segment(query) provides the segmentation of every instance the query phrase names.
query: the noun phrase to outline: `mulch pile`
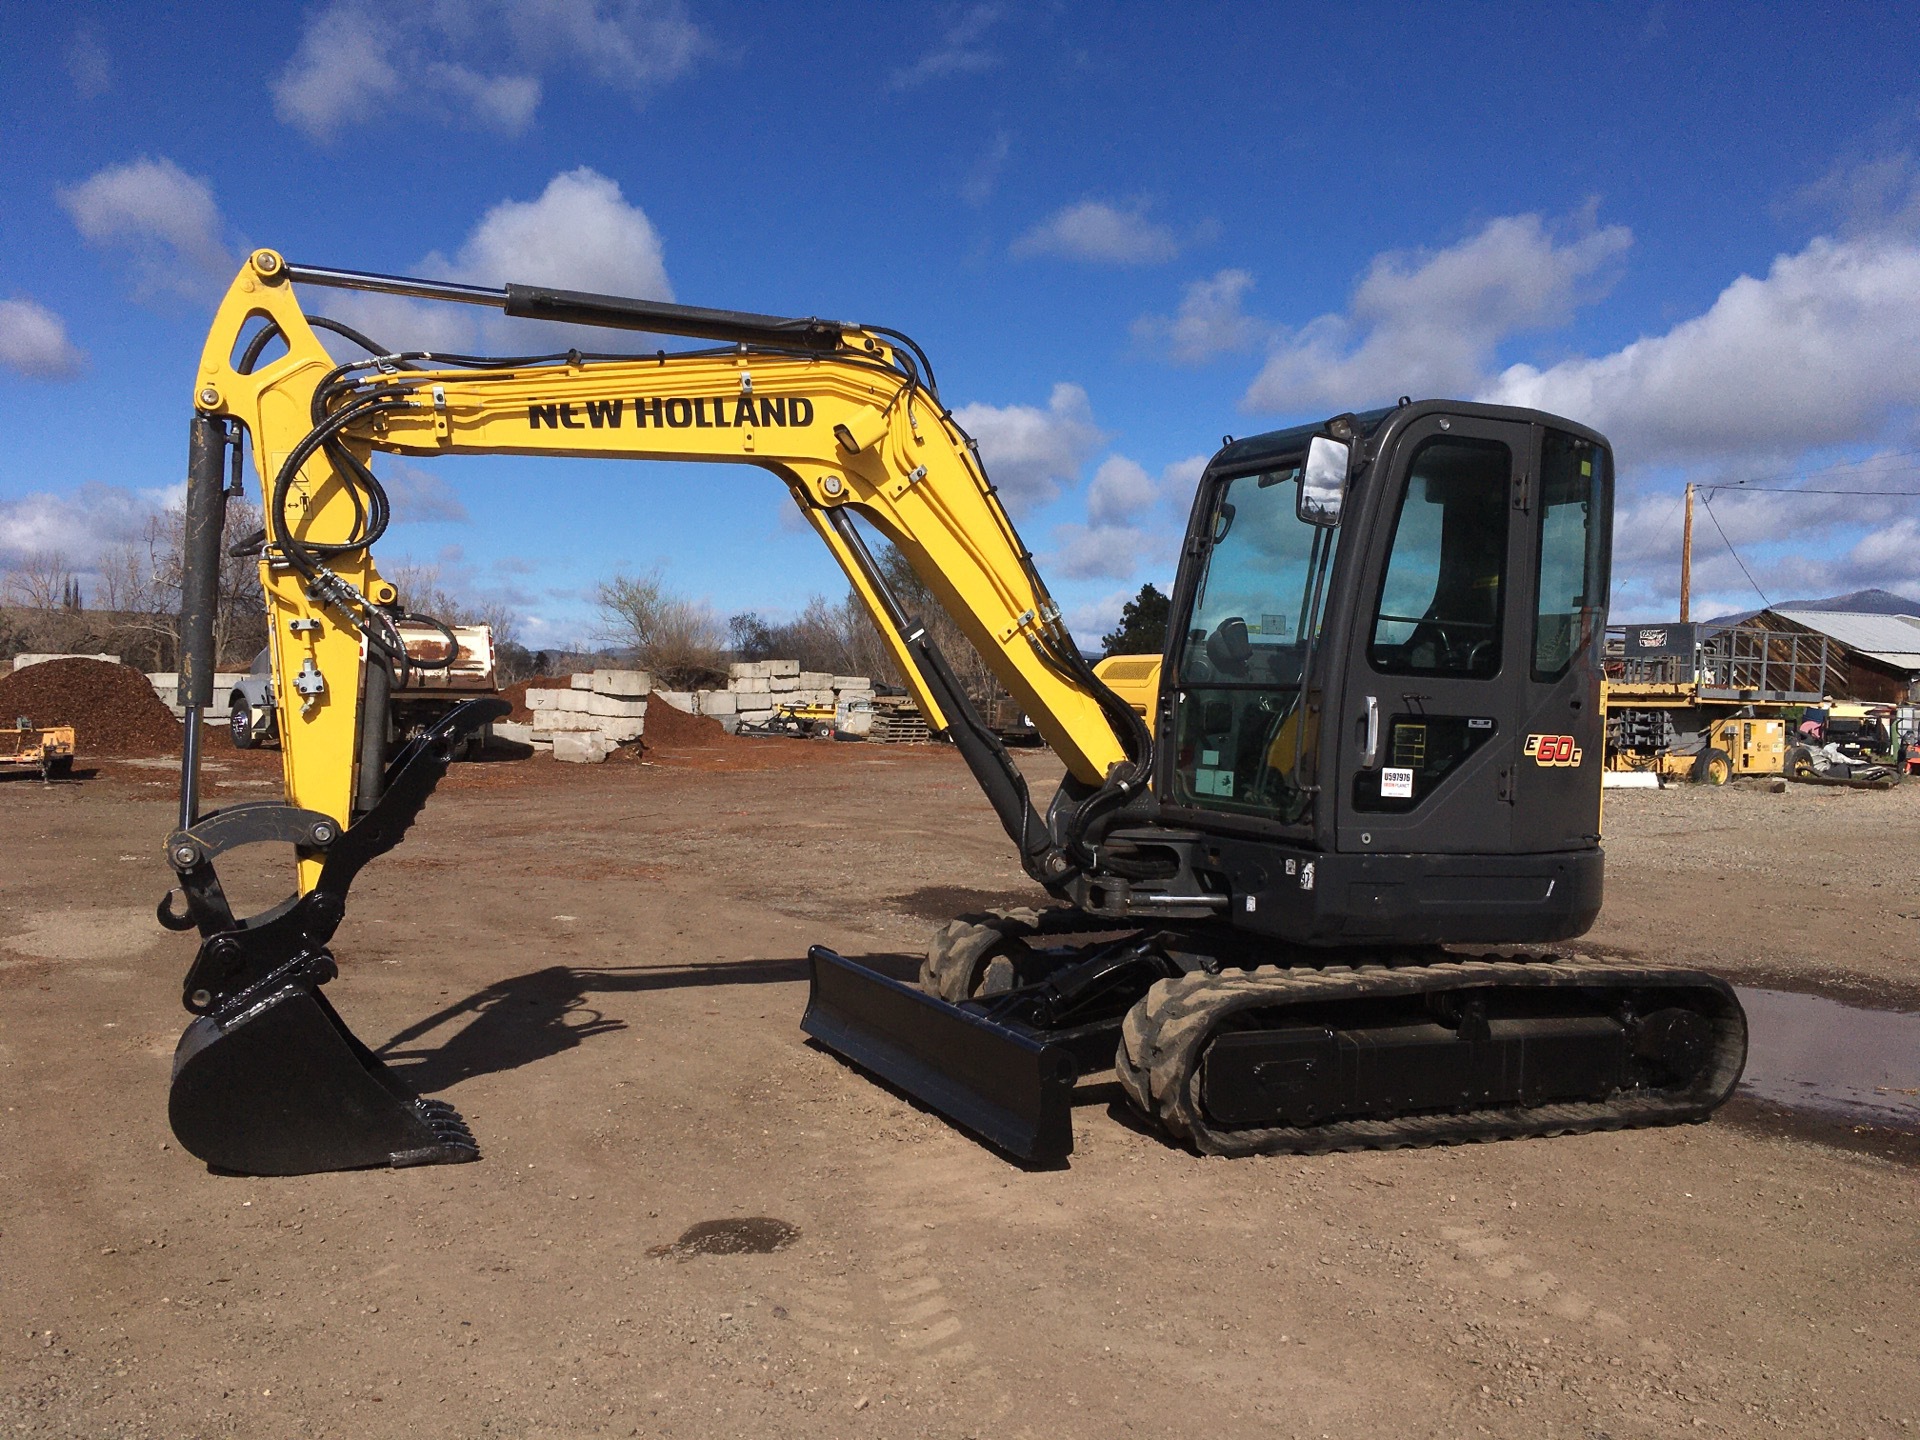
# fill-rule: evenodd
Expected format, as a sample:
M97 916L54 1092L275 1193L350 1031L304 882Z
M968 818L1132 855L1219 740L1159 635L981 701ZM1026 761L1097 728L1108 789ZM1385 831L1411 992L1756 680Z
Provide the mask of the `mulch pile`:
M89 755L147 755L177 753L182 745L182 729L143 673L133 667L82 658L70 658L39 663L0 677L0 724L12 725L18 716L37 726L70 725L76 728L76 750L83 761Z
M690 715L656 696L650 699L646 709L643 742L648 747L683 747L712 745L722 743L728 738L718 720L712 717Z

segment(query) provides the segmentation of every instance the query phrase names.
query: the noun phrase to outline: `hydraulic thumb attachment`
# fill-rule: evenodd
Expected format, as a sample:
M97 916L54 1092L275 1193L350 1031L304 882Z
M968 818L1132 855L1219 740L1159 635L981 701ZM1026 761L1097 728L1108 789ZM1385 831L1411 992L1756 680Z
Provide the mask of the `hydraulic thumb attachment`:
M249 802L210 813L168 837L167 852L186 906L179 914L163 898L158 918L171 929L198 928L203 942L184 983L183 1004L197 1016L176 1048L170 1100L170 1122L181 1145L216 1169L249 1174L287 1175L372 1166L460 1162L478 1158L477 1145L458 1113L446 1103L418 1097L350 1031L318 988L338 973L327 945L344 915L348 887L365 864L398 844L447 770L457 741L509 711L507 701L489 698L468 701L404 748L388 767L380 801L343 831L330 817L276 802ZM260 841L292 842L305 857L324 856L316 885L257 916L236 921L214 871L213 860L228 849Z

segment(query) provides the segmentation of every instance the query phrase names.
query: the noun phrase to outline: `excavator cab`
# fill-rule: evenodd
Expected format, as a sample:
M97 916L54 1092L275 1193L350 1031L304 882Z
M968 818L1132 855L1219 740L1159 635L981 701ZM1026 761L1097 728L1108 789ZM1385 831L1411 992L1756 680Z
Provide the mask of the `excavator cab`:
M1294 942L1542 942L1577 937L1597 914L1600 890L1599 807L1600 667L1611 509L1610 455L1601 437L1556 417L1449 402L1425 402L1338 420L1353 456L1338 512L1309 498L1309 451L1327 438L1319 426L1237 441L1214 458L1196 493L1166 664L1155 780L1163 821L1220 833L1218 879L1241 898L1235 923ZM1291 887L1262 883L1271 852L1298 849ZM1312 888L1299 883L1304 864L1314 864Z

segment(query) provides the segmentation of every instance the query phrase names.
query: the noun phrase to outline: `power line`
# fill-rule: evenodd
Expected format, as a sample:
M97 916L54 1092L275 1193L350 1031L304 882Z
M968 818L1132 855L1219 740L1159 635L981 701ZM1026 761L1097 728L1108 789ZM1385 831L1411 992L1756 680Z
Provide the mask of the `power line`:
M1717 532L1749 583L1762 600L1764 608L1770 608L1771 602L1759 586L1725 533L1711 507L1710 500L1702 493L1702 504L1713 523Z
M1908 491L1751 485L1746 482L1726 482L1726 483L1696 486L1697 492L1702 494L1723 491L1733 491L1737 493L1779 493L1813 495L1875 496L1898 498L1920 498L1920 491Z

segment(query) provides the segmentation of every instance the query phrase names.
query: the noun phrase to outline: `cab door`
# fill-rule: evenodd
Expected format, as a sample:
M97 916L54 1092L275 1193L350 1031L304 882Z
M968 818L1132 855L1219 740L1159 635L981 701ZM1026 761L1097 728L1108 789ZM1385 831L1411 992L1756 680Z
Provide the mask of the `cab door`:
M1590 848L1598 843L1604 721L1601 688L1608 582L1612 497L1610 454L1598 438L1541 426L1538 464L1519 519L1528 604L1512 662L1520 695L1520 742L1513 789L1513 849L1523 854Z
M1516 767L1523 741L1519 724L1530 648L1531 585L1525 582L1533 543L1525 521L1528 479L1536 464L1537 429L1525 423L1429 412L1408 424L1378 463L1388 468L1370 487L1363 565L1354 597L1339 734L1337 849L1350 853L1504 854L1513 846Z

